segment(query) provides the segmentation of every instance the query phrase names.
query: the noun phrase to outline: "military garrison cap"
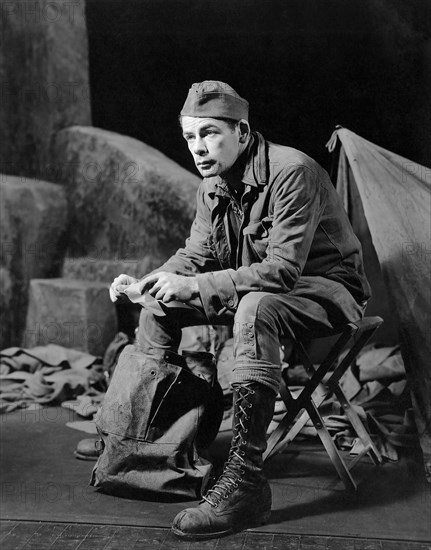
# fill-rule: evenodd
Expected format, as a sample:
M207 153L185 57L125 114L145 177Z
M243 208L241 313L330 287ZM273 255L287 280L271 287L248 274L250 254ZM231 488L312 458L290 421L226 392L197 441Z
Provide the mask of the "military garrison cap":
M194 83L189 90L187 98L181 112L181 116L221 118L228 118L236 120L244 119L248 120L249 105L248 101L244 99L230 86L224 82L207 80L200 83Z

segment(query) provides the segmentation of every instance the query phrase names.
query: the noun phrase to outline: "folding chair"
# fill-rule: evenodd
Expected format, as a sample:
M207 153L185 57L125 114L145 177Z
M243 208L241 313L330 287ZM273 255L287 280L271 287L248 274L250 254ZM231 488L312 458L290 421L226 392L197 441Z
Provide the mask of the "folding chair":
M294 343L302 360L309 379L298 396L294 398L289 390L284 375L281 386L280 394L287 408L287 412L278 426L268 439L266 451L263 456L264 460L285 448L298 434L310 418L339 476L348 490L356 490L357 486L350 471L364 455L368 454L376 466L382 463L381 455L372 441L363 423L350 403L340 385L339 380L353 362L361 350L374 333L384 321L379 317L366 317L361 320L346 325L331 334L339 336L337 340L319 366L315 368L301 340ZM347 465L336 446L329 432L319 411L319 407L330 395L335 395L339 402L363 446L362 451ZM337 362L343 350L348 352L337 366ZM324 377L332 370L327 380L323 382Z

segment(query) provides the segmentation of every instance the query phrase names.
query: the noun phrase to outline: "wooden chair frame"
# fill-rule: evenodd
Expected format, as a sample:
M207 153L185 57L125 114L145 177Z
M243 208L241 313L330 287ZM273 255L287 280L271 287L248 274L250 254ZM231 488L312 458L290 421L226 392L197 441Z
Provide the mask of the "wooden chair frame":
M292 396L283 377L280 392L281 396L287 408L287 412L278 426L268 439L266 452L262 455L265 460L286 447L299 433L310 418L340 478L348 490L356 490L357 486L350 471L364 455L368 454L376 466L382 463L381 455L371 439L366 428L347 398L339 383L339 380L383 321L380 317L366 317L356 322L350 323L334 334L341 334L319 366L315 368L301 341L295 343L298 352L302 359L309 380L296 398ZM363 450L347 465L336 446L334 441L329 432L319 411L319 406L331 395L335 395L362 444ZM348 348L348 352L337 366L340 354ZM331 371L333 372L324 384L323 378Z

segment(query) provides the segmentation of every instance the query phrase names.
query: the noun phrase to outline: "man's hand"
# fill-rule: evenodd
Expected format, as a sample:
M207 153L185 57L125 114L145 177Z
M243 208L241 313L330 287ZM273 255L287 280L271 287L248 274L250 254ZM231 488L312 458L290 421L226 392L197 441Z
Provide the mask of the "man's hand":
M187 302L199 296L198 284L196 277L188 277L166 272L160 272L146 277L140 282L142 295L147 290L155 299L163 301L165 303L175 300Z
M115 302L122 294L125 288L132 284L136 283L139 280L126 274L122 274L115 278L109 290L110 298L112 302Z

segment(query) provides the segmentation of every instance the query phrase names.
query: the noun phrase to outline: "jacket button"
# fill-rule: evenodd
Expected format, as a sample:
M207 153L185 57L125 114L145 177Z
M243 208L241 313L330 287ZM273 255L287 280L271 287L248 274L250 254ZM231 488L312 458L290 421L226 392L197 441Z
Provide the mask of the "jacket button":
M234 304L233 300L229 300L228 303L229 306L232 307L234 306Z

